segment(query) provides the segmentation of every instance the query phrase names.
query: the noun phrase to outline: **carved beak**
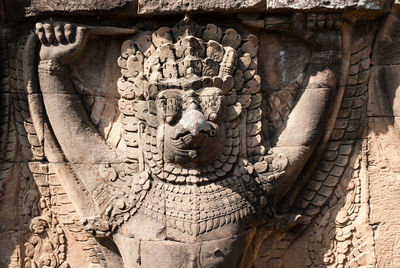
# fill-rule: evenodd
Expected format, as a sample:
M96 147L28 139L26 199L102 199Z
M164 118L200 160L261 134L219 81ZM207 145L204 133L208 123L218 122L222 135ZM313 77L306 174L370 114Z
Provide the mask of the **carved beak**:
M212 126L208 123L204 116L200 111L196 110L193 109L186 112L185 112L183 116L179 122L176 126L175 131L175 138L178 138L185 135L190 133L194 138L200 134L206 134L210 136L213 136L214 132L214 130Z

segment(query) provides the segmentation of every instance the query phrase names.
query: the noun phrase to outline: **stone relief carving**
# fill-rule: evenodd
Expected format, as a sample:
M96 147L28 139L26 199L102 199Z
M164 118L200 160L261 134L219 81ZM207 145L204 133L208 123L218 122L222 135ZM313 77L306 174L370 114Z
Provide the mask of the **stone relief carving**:
M367 223L367 208L365 202L368 198L367 182L365 180L366 161L365 157L367 149L366 141L351 140L343 141L339 144L332 141L324 159L328 162L334 158L334 168L329 172L333 175L342 175L342 180L331 177L330 181L336 185L333 196L316 220L317 226L315 226L309 242L309 256L308 267L314 267L320 265L324 265L336 267L343 267L347 265L371 267L376 267L376 258L373 248L373 230ZM359 41L357 45L351 48L351 65L349 69L349 78L347 82L347 93L344 97L345 100L359 101L350 108L343 104L334 128L343 135L353 135L357 137L362 126L357 122L365 116L364 112L365 98L370 70L370 61L372 46L372 40L373 28L361 43L356 36L354 41ZM351 157L353 151L360 152ZM312 188L319 187L315 182ZM337 207L338 202L343 203ZM339 165L344 168L338 169ZM320 172L319 177L323 176Z
M276 211L280 201L291 188L319 139L336 81L333 59L324 64L319 58L332 52L331 47L320 47L323 51L312 52L310 66L287 87L269 97L270 118L282 117L280 125L272 119L276 132L273 138L263 126L263 97L261 91L261 78L257 73L258 41L256 35L239 33L231 28L223 29L214 24L198 25L187 17L172 28L163 27L151 33L139 32L123 43L118 61L122 75L118 82L119 99L118 106L122 116L123 139L126 145L124 156L107 144L85 115L85 110L68 77L67 64L71 64L83 49L89 35L132 34L136 30L101 27L84 26L54 22L37 23L35 33L40 42L39 85L49 124L59 145L49 149L55 155L61 151L70 164L59 166L59 173L70 172L63 184L82 217L82 223L87 231L98 237L111 236L119 249L126 267L150 261L146 247L162 248L170 244L179 252L188 256L187 260L169 260L166 265L175 266L181 261L189 265L204 267L221 264L238 266L246 257L246 251L258 226L271 230L286 231L301 221L302 215L294 213L280 214ZM309 43L315 40L305 33L313 28L303 18L295 31ZM290 105L279 105L279 97ZM188 241L193 245L187 249Z
M373 22L369 24L353 26L342 30L343 43L348 54L343 54L343 58L349 57L348 79L343 80L343 99L330 137L327 143L318 166L312 173L303 193L296 200L295 207L301 211L305 220L318 216L308 229L301 228L302 234L291 232L270 237L262 247L258 263L265 266L274 265L289 266L296 265L290 257L294 250L299 254L307 255L306 265L313 267L323 266L346 267L350 264L357 267L376 267L376 258L373 248L374 243L373 230L368 223L368 206L367 202L369 198L366 168L367 164L366 154L368 150L367 143L363 138L365 127L362 123L366 116L366 99L370 69L370 59L375 28ZM357 33L364 31L364 27L369 29L368 34L361 36ZM298 245L304 238L308 243L301 242L301 250Z
M41 216L29 203L23 213L30 219L31 235L24 247L26 267L75 267L67 259L69 242L79 242L91 267L155 267L162 258L166 267L249 267L262 262L269 267L283 265L284 253L267 252L268 243L285 250L315 218L308 249L308 266L329 265L342 268L347 264L372 265L375 260L371 248L371 229L365 226L358 228L361 193L358 158L354 170L344 172L354 149L351 142L336 144L331 140L348 133L340 127L345 117L342 99L349 97L350 87L365 88L369 77L371 45L357 52L351 51L351 26L339 13L297 14L261 19L241 18L242 23L253 28L229 26L215 22L200 24L187 17L175 25L147 28L120 28L69 23L54 20L36 23L34 33L26 34L18 53L21 59L16 87L23 92L15 99L3 98L5 103L11 102L9 117L19 117L19 142L24 158L31 162L29 166L40 192ZM84 88L74 64L85 57L85 48L92 38L98 36L118 38L122 53L114 59L121 71L121 77L111 82L117 85L119 96L91 96L90 88ZM287 51L274 47L260 48L264 37L267 41L276 40L274 35L297 40L306 62L297 63ZM100 122L106 115L115 127L113 131L101 129ZM34 190L26 193L24 200L32 204L40 194ZM266 67L259 60L264 57L270 59L281 58ZM101 113L94 102L104 97ZM347 199L341 211L336 210L344 195ZM8 140L9 128L2 140Z
M68 263L65 261L66 257L66 249L65 236L63 230L58 224L57 219L52 215L51 211L47 209L42 216L33 218L30 224L30 229L34 234L25 245L26 249L25 254L27 256L25 260L25 267L69 267Z

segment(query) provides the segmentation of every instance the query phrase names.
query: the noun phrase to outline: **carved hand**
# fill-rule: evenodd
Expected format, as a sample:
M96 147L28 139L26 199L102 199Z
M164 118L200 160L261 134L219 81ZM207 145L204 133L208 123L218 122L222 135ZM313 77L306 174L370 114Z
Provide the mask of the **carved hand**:
M293 15L292 22L292 29L294 33L299 37L313 46L316 51L336 51L340 49L340 32L338 31L341 26L341 20L340 15L334 14L319 14L311 13L306 15L301 13L297 13Z
M121 35L132 34L137 30L133 29L120 28L101 26L92 26L78 25L62 22L38 22L35 27L35 31L38 38L42 45L40 51L40 60L52 60L64 64L71 64L82 51L87 41L89 36L102 35Z
M76 26L70 23L56 22L48 22L42 23L38 22L35 31L39 40L42 44L40 51L40 60L51 60L66 64L72 63L77 56L82 52L88 38L88 27Z

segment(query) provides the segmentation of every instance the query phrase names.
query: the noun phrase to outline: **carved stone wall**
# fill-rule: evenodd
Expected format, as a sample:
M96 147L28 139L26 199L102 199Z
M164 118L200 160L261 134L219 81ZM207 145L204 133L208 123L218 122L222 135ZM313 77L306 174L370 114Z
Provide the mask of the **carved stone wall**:
M260 267L400 267L399 156L399 107L398 103L400 43L398 34L400 7L396 1L158 1L154 0L124 1L19 1L0 0L0 267Z

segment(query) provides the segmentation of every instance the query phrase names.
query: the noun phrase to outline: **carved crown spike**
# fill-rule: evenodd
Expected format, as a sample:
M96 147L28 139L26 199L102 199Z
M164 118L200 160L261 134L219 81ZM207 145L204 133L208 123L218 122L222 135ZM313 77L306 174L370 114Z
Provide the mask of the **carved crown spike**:
M125 87L119 91L123 97L129 99L152 99L156 97L159 91L170 88L189 89L198 89L204 87L214 87L221 88L225 95L232 90L239 92L247 82L254 80L257 84L261 81L256 74L257 51L258 47L257 38L253 35L243 37L233 29L224 30L213 24L208 24L203 28L186 17L173 28L162 27L150 34L144 34L135 40L126 40L122 46L121 55L118 62L123 74L120 85L125 83ZM255 87L259 90L259 84Z

